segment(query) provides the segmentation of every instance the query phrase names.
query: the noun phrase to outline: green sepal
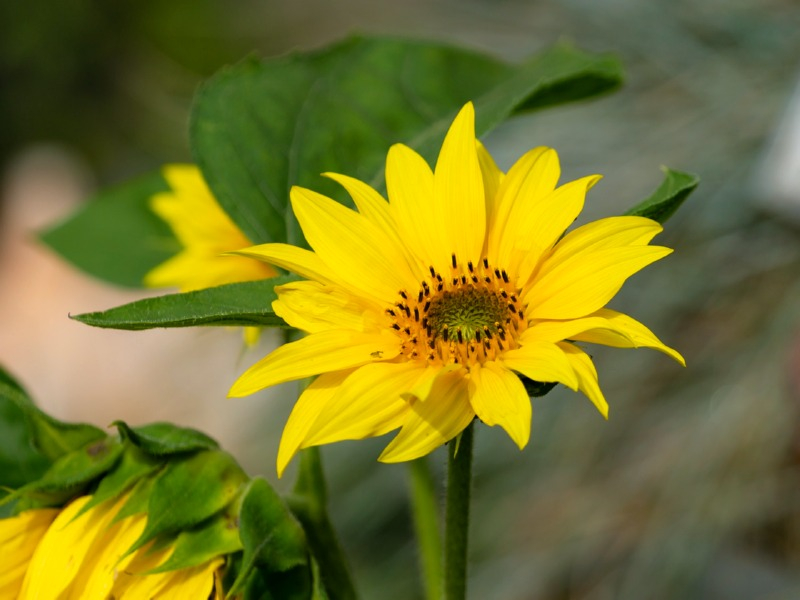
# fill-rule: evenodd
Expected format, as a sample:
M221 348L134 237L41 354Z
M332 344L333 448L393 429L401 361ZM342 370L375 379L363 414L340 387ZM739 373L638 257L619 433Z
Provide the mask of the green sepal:
M523 376L517 375L522 382L529 397L540 397L545 395L551 391L557 384L556 382L543 382L535 381Z
M159 475L145 477L137 480L127 500L114 517L111 523L115 523L125 518L139 514L147 513L149 500L155 481Z
M220 446L214 439L195 429L182 427L166 422L158 422L136 427L130 427L124 422L119 420L112 423L119 431L122 438L137 448L150 455L157 457L167 457L172 455L205 450L214 450Z
M339 185L318 175L330 170L355 177L382 189L386 152L394 142L405 142L421 152L428 161L434 159L455 113L469 100L476 102L476 135L484 135L513 113L593 96L616 88L622 80L621 69L615 57L589 55L562 43L522 64L514 65L468 50L418 41L354 37L328 48L305 54L295 54L259 61L249 60L225 69L202 85L195 97L190 124L191 146L195 159L216 199L253 243L282 242L301 246L304 239L289 205L289 188L298 184L349 203Z
M18 512L34 507L53 506L60 506L69 499L80 494L99 478L113 468L122 455L123 448L119 441L109 436L104 439L92 442L83 448L72 452L54 462L41 478L18 489L0 502L18 500L14 510Z
M121 458L117 464L100 482L97 488L92 494L91 498L81 509L75 518L80 516L92 508L108 500L114 499L135 486L142 478L148 476L163 464L134 447L127 446L124 450Z
M65 221L41 233L41 240L75 266L88 274L113 284L129 287L141 287L144 276L151 270L178 252L180 245L168 225L150 210L149 201L154 194L170 189L160 172L153 172L114 188L102 192Z
M174 549L168 560L148 573L159 573L174 570L193 567L205 563L218 556L224 556L242 550L242 545L239 534L238 517L236 503L232 503L225 511L211 518L188 530L182 531L170 544Z
M26 396L25 392L13 378L0 368L0 487L17 488L37 479L45 472L52 462L32 445L28 418L20 405L9 397L9 391Z
M130 330L141 330L155 328L201 326L205 325L236 326L286 327L285 322L273 312L271 304L277 297L274 286L298 280L297 276L281 276L274 278L249 282L229 284L186 293L179 293L144 299L104 311L71 316L76 320L95 327Z
M312 587L312 578L305 535L302 528L281 498L263 478L254 478L243 492L240 516L240 535L244 551L243 560L236 579L229 591L229 595L235 595L254 585L253 579L260 580L272 594L265 597L294 598L294 594L287 595L292 588L303 593L297 598L309 598ZM255 570L260 575L253 575Z
M242 484L248 479L231 455L221 451L203 451L187 456L172 460L155 479L149 497L147 508L148 519L144 531L127 552L133 552L158 536L166 534L175 534L196 525L225 508L239 494Z
M646 199L627 211L625 215L643 216L654 220L662 224L670 218L695 189L699 183L699 178L694 174L672 170L666 167L662 167L665 177L657 189Z
M15 404L24 415L32 444L48 461L54 461L93 442L101 440L107 437L106 432L99 428L89 424L75 423L65 423L47 414L37 407L22 387L6 373L0 369L0 398Z

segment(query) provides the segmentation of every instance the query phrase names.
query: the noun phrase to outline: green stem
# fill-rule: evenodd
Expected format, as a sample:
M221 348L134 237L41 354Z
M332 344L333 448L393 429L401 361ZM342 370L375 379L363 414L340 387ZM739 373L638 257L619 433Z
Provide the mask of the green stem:
M318 564L321 577L331 600L353 600L357 597L355 589L344 554L327 512L327 490L324 477L319 449L314 446L301 452L298 478L293 495L289 500L290 508L303 526L309 545Z
M439 510L434 481L427 458L423 457L409 463L409 469L413 518L419 549L419 559L424 583L426 600L440 600L442 591L442 545L439 527Z
M445 600L466 600L467 559L472 457L473 435L473 425L471 424L460 434L460 439L450 443L448 449L448 467L445 526Z

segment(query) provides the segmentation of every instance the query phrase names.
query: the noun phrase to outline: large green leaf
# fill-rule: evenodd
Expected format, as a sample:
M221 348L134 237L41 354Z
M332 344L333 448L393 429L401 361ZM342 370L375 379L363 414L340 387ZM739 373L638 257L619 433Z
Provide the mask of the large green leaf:
M163 422L152 423L137 427L131 427L122 421L116 421L112 424L117 427L122 437L134 446L148 454L155 456L166 456L203 450L212 450L218 448L218 443L207 435L195 429L177 426L171 423Z
M634 207L628 210L625 214L648 217L662 224L672 216L699 184L699 177L690 173L675 171L664 166L663 170L665 175L664 179L657 189L650 196Z
M486 133L516 111L531 109L592 96L612 89L621 83L621 70L615 58L587 54L562 44L520 65L510 65L471 51L429 43L379 39L352 38L334 47L309 54L294 54L261 62L249 60L219 73L202 87L196 96L191 119L191 141L194 155L215 197L253 242L285 241L302 245L302 234L287 204L290 186L300 184L342 200L343 195L334 183L318 176L323 171L341 172L382 187L384 159L389 146L404 141L432 160L456 111L470 99L476 103L478 136Z
M81 322L96 327L132 330L140 330L161 327L186 327L207 325L280 327L286 324L273 312L271 304L277 297L273 286L297 280L296 276L282 276L258 281L231 284L185 293L179 293L140 300L105 311L83 314L71 317Z
M167 191L168 187L160 172L156 172L102 192L65 221L53 227L41 234L41 239L63 257L75 266L93 276L114 284L130 287L141 287L144 275L153 268L175 254L180 248L170 228L151 211L148 204L150 197L159 192Z

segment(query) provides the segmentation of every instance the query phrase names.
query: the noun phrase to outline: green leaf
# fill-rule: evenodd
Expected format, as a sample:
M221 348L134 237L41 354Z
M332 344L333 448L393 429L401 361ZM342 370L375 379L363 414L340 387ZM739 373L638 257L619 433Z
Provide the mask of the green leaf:
M634 207L628 210L625 214L647 217L663 224L668 219L672 216L699 184L699 178L695 175L685 172L675 171L663 166L662 170L665 174L665 178L652 195Z
M167 561L148 573L157 573L192 567L202 564L216 557L233 553L242 549L242 544L240 540L238 522L238 516L233 510L228 510L189 530L181 532L172 544L174 550Z
M181 427L165 422L154 423L132 428L122 421L116 421L111 424L116 426L123 438L127 440L136 447L153 456L165 456L202 450L212 450L219 447L217 442L205 434L194 429Z
M221 451L203 451L184 458L172 461L154 481L148 504L148 519L145 529L139 538L128 551L134 551L161 534L173 534L194 526L223 509L239 492L241 486L247 478L235 460L229 455Z
M71 317L80 322L97 327L130 330L140 330L161 327L188 327L206 325L281 327L286 325L272 310L272 303L277 297L274 291L274 286L297 280L296 276L281 276L274 278L250 282L229 284L187 293L180 293L145 299L100 312L82 314Z
M243 494L240 516L240 535L244 550L244 557L240 572L229 593L234 594L245 587L254 570L271 574L263 579L269 583L270 592L274 590L273 582L284 590L284 595L272 595L281 598L287 597L285 588L287 576L293 589L301 588L308 599L312 588L310 567L305 537L302 529L280 497L264 479L257 478L252 480ZM277 573L284 573L286 577L276 577Z
M261 62L249 60L219 73L197 91L191 118L191 144L197 162L217 200L254 243L273 242L303 243L302 235L287 202L291 185L302 185L341 200L345 196L337 185L317 175L325 171L341 172L382 187L385 154L392 143L404 142L419 150L429 160L435 157L445 133L457 110L470 99L477 105L477 135L483 135L516 111L538 108L594 95L616 88L621 82L621 69L614 58L586 54L562 44L520 65L510 65L475 52L430 43L380 39L352 38L334 47L308 54L294 54Z
M144 176L115 188L102 192L65 221L42 233L40 238L55 251L76 267L93 276L117 285L131 287L142 287L142 280L146 273L178 252L180 247L170 228L149 209L149 199L155 194L170 189L159 171Z
M31 442L35 448L49 461L54 461L65 455L83 447L92 442L106 438L107 434L101 429L89 424L71 423L64 423L46 414L37 407L22 387L0 368L0 398L5 403L12 403L24 414Z

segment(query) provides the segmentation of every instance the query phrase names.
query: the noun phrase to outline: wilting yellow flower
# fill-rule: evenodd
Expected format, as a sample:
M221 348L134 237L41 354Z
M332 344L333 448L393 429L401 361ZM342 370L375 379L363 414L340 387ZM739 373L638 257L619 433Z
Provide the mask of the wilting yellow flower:
M182 247L180 252L152 270L145 277L144 282L147 287L177 287L184 292L230 283L256 280L276 276L276 271L269 265L234 256L222 256L228 252L251 246L251 242L222 209L208 188L198 168L193 165L169 165L164 168L164 176L172 191L155 195L151 201L151 209L170 226Z
M48 509L26 511L15 517L0 520L0 549L4 558L3 572L0 576L0 599L81 599L85 600L173 598L223 598L222 591L217 583L217 574L224 563L224 558L220 557L194 567L153 574L146 573L167 561L173 549L169 545L153 550L151 543L128 555L128 550L144 530L147 518L143 513L115 520L116 515L127 499L109 500L80 513L91 497L85 496L75 500L62 510Z
M647 244L662 228L653 220L632 216L611 217L588 224L562 235L582 209L586 192L600 177L590 176L556 187L561 172L555 150L540 147L527 152L504 176L474 135L474 106L467 104L452 123L433 171L416 152L399 143L390 149L385 170L389 203L368 185L344 175L326 174L349 191L359 212L298 186L290 191L293 210L313 251L282 244L262 244L239 252L295 272L308 280L279 286L273 308L288 324L309 333L306 337L277 349L245 372L231 389L230 396L245 396L268 386L320 374L298 399L282 436L278 459L279 474L299 448L348 439L359 439L401 429L379 458L387 463L418 458L459 434L476 416L489 426L501 425L521 449L529 441L532 404L517 373L539 382L558 382L586 394L604 416L608 411L591 358L573 342L582 341L621 347L655 347L683 363L680 355L660 342L642 323L604 307L628 277L672 251Z

